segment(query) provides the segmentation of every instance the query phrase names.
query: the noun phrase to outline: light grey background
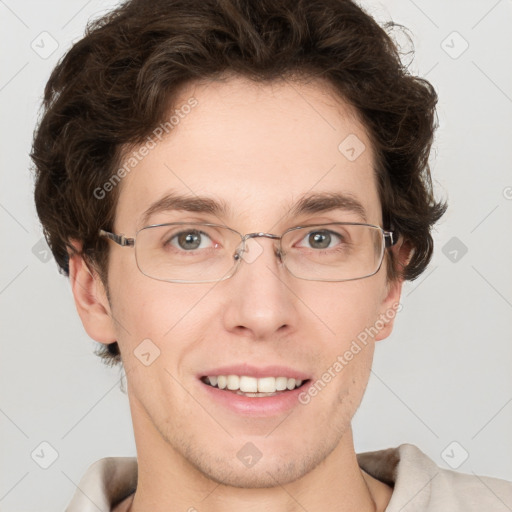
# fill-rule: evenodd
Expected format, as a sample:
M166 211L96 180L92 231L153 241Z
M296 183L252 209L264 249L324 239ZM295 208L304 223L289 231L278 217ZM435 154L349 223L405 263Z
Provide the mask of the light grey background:
M415 443L441 466L512 480L512 236L512 70L511 1L394 0L362 3L378 20L392 19L407 26L413 34L417 55L410 69L429 79L439 92L439 125L432 162L436 191L449 200L450 208L435 233L436 252L430 267L416 282L406 285L393 336L377 345L374 368L367 392L353 423L357 452L394 446L406 442ZM0 508L3 512L64 510L88 464L102 457L136 454L127 399L120 389L120 371L105 367L93 353L96 344L86 336L76 313L67 279L57 273L54 259L47 260L33 204L28 152L44 85L56 61L82 34L86 22L117 3L96 0L38 1L0 0L0 38L1 168L0 207L1 238L0 285L1 345L0 380ZM59 456L46 470L39 466L52 462L52 448Z

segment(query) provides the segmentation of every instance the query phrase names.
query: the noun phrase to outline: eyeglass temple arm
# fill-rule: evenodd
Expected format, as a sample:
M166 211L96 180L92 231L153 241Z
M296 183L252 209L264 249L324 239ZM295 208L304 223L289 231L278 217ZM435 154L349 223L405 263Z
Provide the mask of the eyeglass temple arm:
M132 238L128 238L123 235L119 235L100 229L99 234L100 236L105 237L113 241L119 245L122 246L133 246L134 244L134 239Z
M397 243L398 239L398 237L396 237L394 232L390 231L384 231L385 247L388 248L393 246Z
M134 239L125 237L124 235L120 235L116 234L100 229L99 234L100 236L108 238L116 243L121 246L134 246ZM397 243L398 239L394 237L394 233L390 231L384 231L385 245L387 247L391 247ZM257 237L266 237L278 239L282 237L275 235L263 233L251 233L244 236L245 240L246 239Z

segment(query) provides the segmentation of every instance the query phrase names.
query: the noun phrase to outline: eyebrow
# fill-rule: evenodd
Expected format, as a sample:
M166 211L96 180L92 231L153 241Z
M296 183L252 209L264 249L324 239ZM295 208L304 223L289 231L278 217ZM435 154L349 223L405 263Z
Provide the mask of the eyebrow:
M173 193L169 193L149 206L141 216L141 221L142 225L146 225L152 215L162 212L175 210L210 214L219 217L226 216L229 210L225 202L220 202L211 198L202 196L186 196Z
M361 218L362 222L367 222L366 210L360 201L350 194L334 193L317 193L302 196L297 203L290 208L289 216L297 216L306 214L321 213L336 210L341 210L347 212L354 213Z
M226 217L231 210L226 203L222 201L218 201L209 197L201 196L187 196L170 193L164 196L149 206L141 216L141 221L142 225L146 225L152 215L162 212L169 211L184 211L210 214L219 217ZM290 206L287 216L291 217L295 217L306 214L321 213L335 210L339 210L354 213L360 217L363 222L367 222L366 210L360 202L356 198L349 194L333 193L316 193L303 196L294 204Z

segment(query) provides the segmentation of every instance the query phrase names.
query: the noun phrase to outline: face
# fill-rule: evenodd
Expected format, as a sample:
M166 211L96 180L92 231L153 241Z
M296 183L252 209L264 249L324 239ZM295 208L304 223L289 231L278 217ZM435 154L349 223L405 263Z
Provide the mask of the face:
M217 283L186 284L157 281L142 274L137 267L133 250L112 243L108 271L110 302L105 306L112 318L111 327L119 344L125 369L139 457L148 452L155 460L172 458L182 471L235 486L252 487L270 486L294 481L352 445L350 424L368 381L375 341L389 335L401 285L387 283L385 260L379 272L365 279L343 282L320 282L301 280L289 274L275 254L276 240L257 238L261 253L252 261L242 261L235 276ZM320 82L305 84L287 82L258 85L237 77L226 81L191 86L183 92L176 109L194 97L198 102L122 181L114 231L132 237L145 225L181 221L222 223L242 233L259 232L281 234L288 228L306 223L365 222L360 212L348 207L291 215L293 205L308 195L338 193L361 204L368 223L382 226L381 207L377 191L373 154L368 136L351 109ZM244 396L207 385L205 376L234 375L253 377L286 377L304 381L300 388L265 397ZM155 211L143 220L144 213L168 194L211 199L227 207L220 212L172 210ZM337 147L347 138L357 145L358 158ZM139 359L141 350L146 354L146 365ZM373 327L372 335L361 335Z

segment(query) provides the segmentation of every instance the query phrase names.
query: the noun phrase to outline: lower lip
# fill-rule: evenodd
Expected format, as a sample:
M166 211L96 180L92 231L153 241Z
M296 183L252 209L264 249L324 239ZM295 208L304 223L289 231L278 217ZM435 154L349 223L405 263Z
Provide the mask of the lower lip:
M206 384L200 381L201 385L212 400L218 403L224 407L240 415L256 417L274 416L288 411L294 407L300 405L299 399L299 395L309 388L310 381L300 387L293 390L284 391L273 396L261 397L251 397L240 395L235 392L223 390Z

